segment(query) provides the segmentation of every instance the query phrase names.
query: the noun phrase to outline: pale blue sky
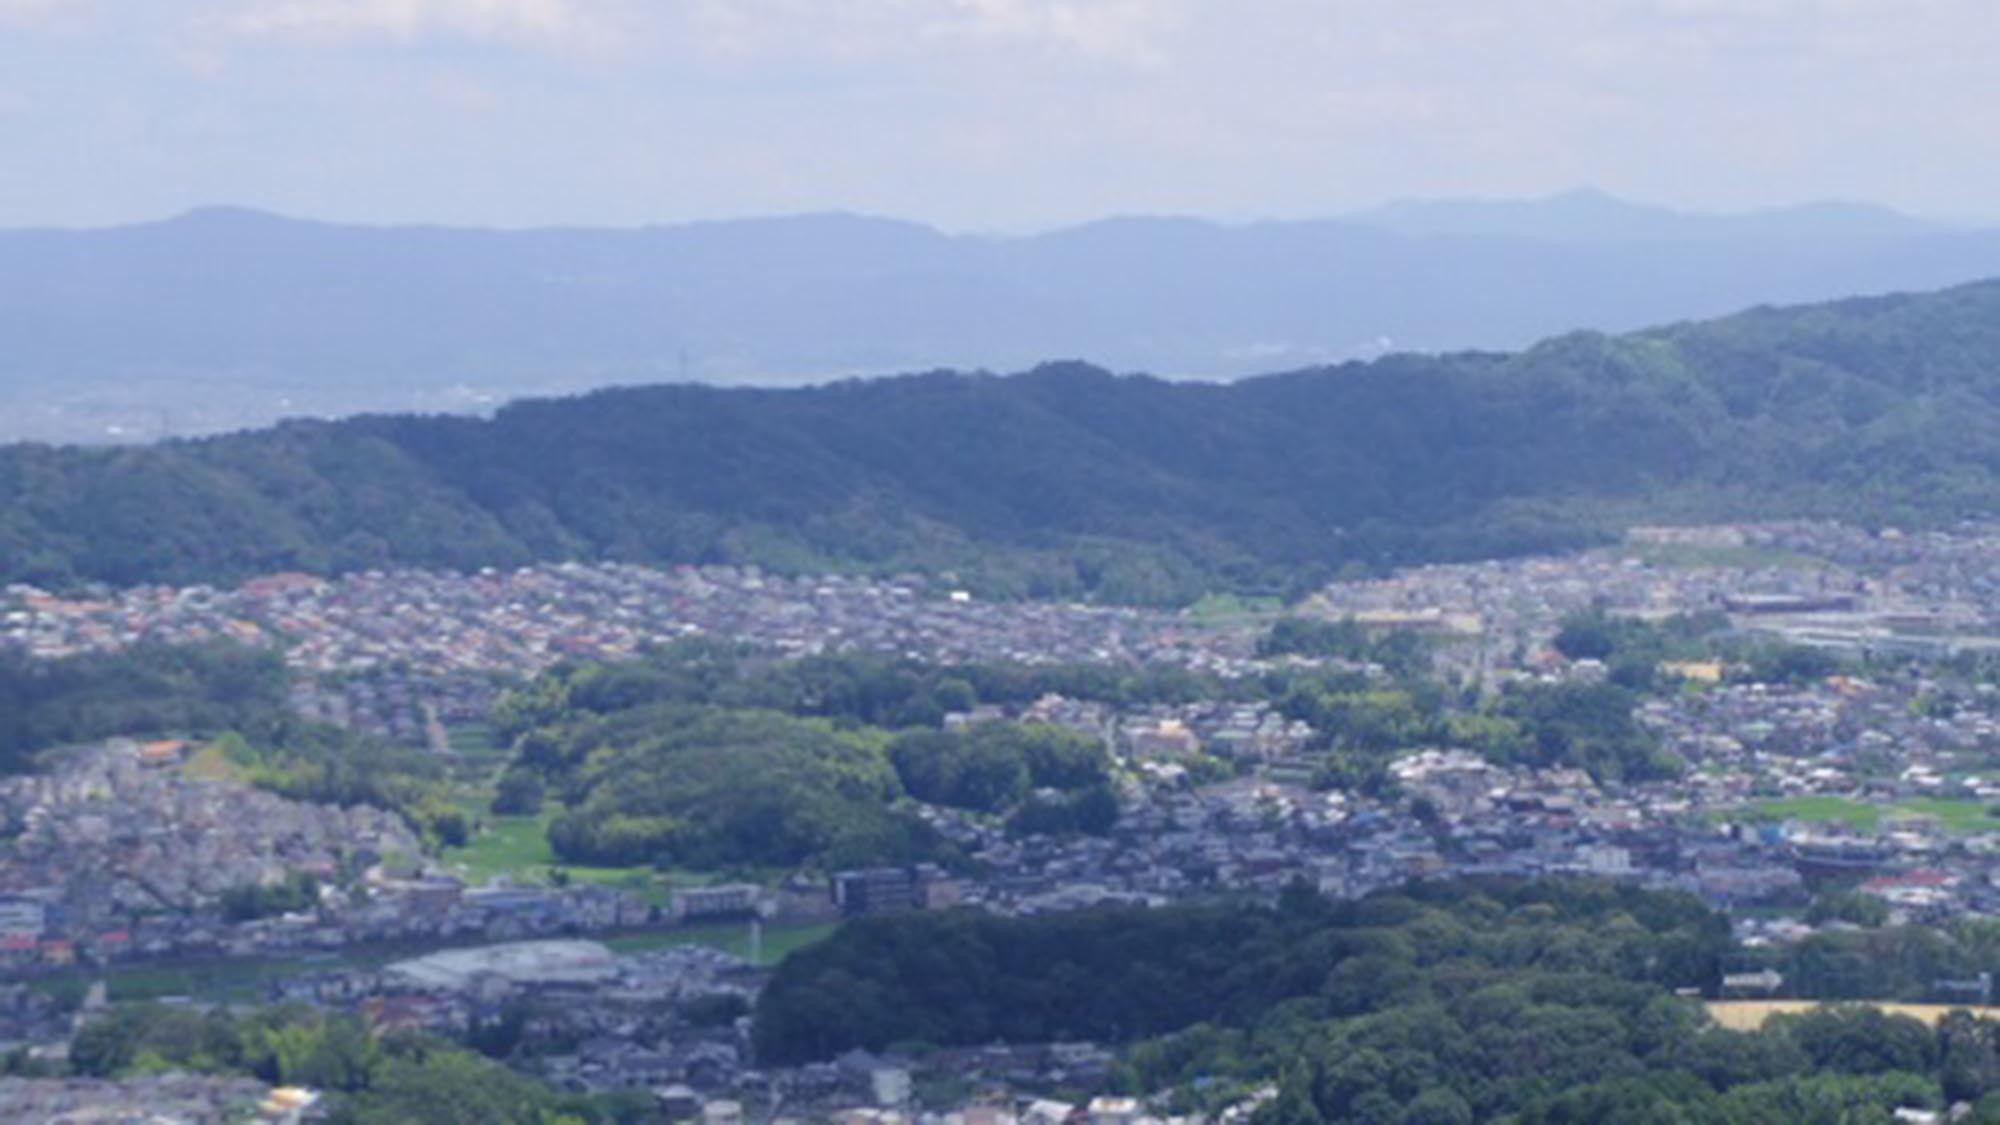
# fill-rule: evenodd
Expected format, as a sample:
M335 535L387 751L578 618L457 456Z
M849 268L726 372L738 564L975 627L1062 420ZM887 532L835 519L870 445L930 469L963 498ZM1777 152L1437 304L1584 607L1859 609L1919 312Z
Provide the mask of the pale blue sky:
M1030 229L1117 213L1179 213L1231 218L1325 216L1401 196L1529 196L1590 184L1631 198L1697 209L1733 209L1825 198L1866 199L1938 217L2000 219L2000 4L1990 0L0 0L0 226L116 223L225 201L338 220L501 224L629 224L836 208L914 218L961 230Z

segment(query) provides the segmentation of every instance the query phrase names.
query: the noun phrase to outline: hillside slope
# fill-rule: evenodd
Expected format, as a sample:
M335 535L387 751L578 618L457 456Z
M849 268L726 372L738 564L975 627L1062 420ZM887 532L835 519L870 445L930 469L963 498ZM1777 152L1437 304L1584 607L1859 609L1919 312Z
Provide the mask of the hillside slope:
M383 415L138 448L84 450L29 445L0 448L0 580L213 581L280 569L334 570L397 564L463 567L565 558L754 562L778 568L957 568L991 591L1167 601L1218 586L1253 588L1314 579L1340 567L1530 551L1583 543L1628 520L1831 514L1880 523L1946 520L2000 512L2000 281L1944 291L1748 313L1621 336L1571 334L1513 355L1402 356L1215 385L1116 376L1079 364L1049 365L1015 377L940 373L780 391L661 385L510 405L491 420Z

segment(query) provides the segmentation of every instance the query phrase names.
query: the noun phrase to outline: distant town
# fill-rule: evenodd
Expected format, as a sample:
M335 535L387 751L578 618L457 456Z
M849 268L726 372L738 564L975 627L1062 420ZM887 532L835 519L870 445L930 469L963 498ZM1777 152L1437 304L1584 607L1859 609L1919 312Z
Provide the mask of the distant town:
M945 730L1023 723L1065 729L1104 746L1119 771L1117 827L1106 834L1022 834L992 817L934 805L919 813L970 862L764 873L576 870L541 853L511 866L491 858L547 822L493 815L466 847L434 849L391 811L297 801L215 767L215 752L194 737L123 737L60 751L43 772L0 780L0 1045L59 1061L77 1028L135 990L191 1003L300 1003L357 1015L376 1029L415 1029L460 1039L507 1020L517 1068L562 1090L643 1092L664 1119L1016 1122L1126 1125L1157 1114L1105 1086L1115 1052L1090 1042L846 1056L799 1068L763 1068L749 1051L747 1015L777 958L857 916L904 910L971 909L1016 916L1233 895L1273 902L1290 886L1348 900L1416 879L1581 875L1686 892L1727 913L1744 949L1781 949L1853 920L1813 908L1829 872L1888 920L1930 923L2000 915L2000 690L1962 669L2000 656L2000 526L1904 534L1797 523L1635 529L1620 545L1569 556L1430 566L1325 587L1291 608L1224 598L1176 612L979 599L944 576L782 576L744 568L562 564L503 571L273 575L236 587L0 591L0 647L46 661L153 644L237 643L282 652L296 714L426 751L459 777L502 765L507 748L482 741L503 695L563 662L624 661L689 638L728 639L787 657L863 651L936 664L1171 666L1226 684L1308 662L1383 684L1391 673L1374 662L1268 652L1260 643L1282 615L1420 637L1430 676L1471 699L1519 684L1598 684L1614 673L1604 660L1563 654L1554 640L1580 614L1641 623L1708 614L1732 635L1837 657L1831 673L1759 679L1724 659L1662 660L1634 718L1684 769L1670 779L1618 780L1574 767L1503 763L1448 740L1399 752L1375 791L1327 782L1314 755L1323 731L1270 701L1233 697L1125 704L1050 694L1020 705L981 704L945 715ZM112 1093L81 1079L0 1078L0 1118L57 1119L65 1106L203 1104L284 1120L309 1120L312 1096L233 1079L137 1078ZM1747 961L1725 976L1726 995L1775 999L1797 994L1783 972ZM1936 1000L1983 1004L1994 999L1989 980L1938 982Z

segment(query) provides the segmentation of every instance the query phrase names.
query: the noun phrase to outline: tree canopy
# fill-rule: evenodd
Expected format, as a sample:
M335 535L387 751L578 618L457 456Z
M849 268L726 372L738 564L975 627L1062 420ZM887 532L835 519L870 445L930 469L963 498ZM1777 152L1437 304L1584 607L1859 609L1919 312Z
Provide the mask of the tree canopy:
M1089 1039L1127 1047L1115 1083L1127 1093L1167 1093L1177 1110L1211 1112L1270 1082L1278 1089L1256 1114L1260 1125L1346 1122L1407 1125L1645 1122L1739 1125L1767 1122L1890 1122L1894 1110L1977 1102L1981 1121L2000 1107L2000 1024L1951 1013L1936 1029L1868 1007L1834 1007L1774 1018L1756 1032L1727 1031L1678 990L1713 992L1731 949L1727 921L1690 897L1587 881L1421 883L1354 902L1330 902L1296 886L1273 908L1238 903L1092 911L1017 920L966 913L866 918L786 960L756 1007L753 1042L766 1062L794 1062L911 1040L942 1045Z

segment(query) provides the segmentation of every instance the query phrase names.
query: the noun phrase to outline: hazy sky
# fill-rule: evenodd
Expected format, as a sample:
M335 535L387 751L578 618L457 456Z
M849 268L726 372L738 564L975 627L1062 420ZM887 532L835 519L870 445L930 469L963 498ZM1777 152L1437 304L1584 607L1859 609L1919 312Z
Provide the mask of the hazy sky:
M1868 199L1939 217L2000 218L2000 3L1995 0L0 0L0 225L92 224L158 216L203 203L234 202L333 219L501 224L661 222L756 213L846 209L923 219L956 229L1021 229L1119 213L1187 213L1229 218L1328 215L1399 196L1525 196L1589 184L1645 201L1716 210L1826 198Z

